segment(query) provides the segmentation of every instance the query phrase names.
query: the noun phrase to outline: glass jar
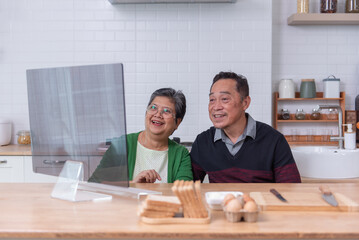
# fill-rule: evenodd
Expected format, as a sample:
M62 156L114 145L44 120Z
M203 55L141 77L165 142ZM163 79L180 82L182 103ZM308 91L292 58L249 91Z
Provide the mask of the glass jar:
M305 114L303 110L304 109L297 109L296 111L295 118L298 120L305 120Z
M333 108L329 108L331 109L328 109L327 118L329 120L337 120L338 118L338 113L337 109Z
M345 12L348 13L359 13L359 0L346 0L346 8Z
M31 144L31 142L30 131L25 130L21 130L19 131L18 131L16 135L18 136L17 140L18 144L26 145Z
M337 0L321 0L320 3L320 12L323 13L336 13L337 11Z
M321 116L319 115L321 115L319 109L313 109L310 117L312 120L319 120Z
M281 118L284 120L289 120L290 118L290 114L288 110L289 109L282 109L281 112Z
M309 0L297 0L297 13L309 13Z

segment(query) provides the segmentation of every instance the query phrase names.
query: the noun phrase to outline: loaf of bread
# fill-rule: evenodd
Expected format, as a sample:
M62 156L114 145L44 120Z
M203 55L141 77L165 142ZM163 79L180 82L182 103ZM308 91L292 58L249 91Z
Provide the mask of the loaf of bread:
M182 206L180 200L175 196L151 195L148 195L139 208L138 213L139 216L141 216L153 218L161 218L172 217L176 214L174 213L180 212Z
M173 193L177 196L150 195L146 197L145 201L143 201L138 210L138 215L143 217L154 218L165 218L172 217L183 209L183 214L185 218L208 218L208 213L202 199L201 190L201 184L199 180L195 182L191 181L178 180L173 183L172 189Z
M199 181L194 182L190 181L176 180L173 185L172 190L182 204L183 208L184 218L208 218L208 213L203 202L201 194L200 183Z

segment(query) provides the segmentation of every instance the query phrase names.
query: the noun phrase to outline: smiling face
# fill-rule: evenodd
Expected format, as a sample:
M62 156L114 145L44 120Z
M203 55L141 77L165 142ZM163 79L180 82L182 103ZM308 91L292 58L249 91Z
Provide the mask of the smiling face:
M249 95L242 100L240 95L236 88L236 81L232 79L221 79L214 83L211 89L209 97L209 104L208 106L209 116L214 126L217 128L223 129L226 133L233 130L240 129L243 131L246 124L245 110L249 107L250 101Z
M162 96L156 96L153 100L149 106L156 105L158 109L157 113L150 113L150 111L146 111L145 124L146 133L153 137L162 139L166 139L176 130L182 120L178 119L176 124L175 114L176 116L175 108L175 104L170 98ZM165 118L162 112L165 108L170 109L173 114L170 118Z

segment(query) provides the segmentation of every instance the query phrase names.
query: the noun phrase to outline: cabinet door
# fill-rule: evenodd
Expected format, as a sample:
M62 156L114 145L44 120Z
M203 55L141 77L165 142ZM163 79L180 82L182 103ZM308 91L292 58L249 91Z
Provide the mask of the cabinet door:
M57 181L57 177L55 176L48 175L39 173L35 173L33 170L32 157L30 156L25 156L24 163L24 181L30 183L54 183Z
M23 160L24 162L24 157L22 156L0 156L0 182L10 182L8 183L17 182L23 182L24 180L24 165Z

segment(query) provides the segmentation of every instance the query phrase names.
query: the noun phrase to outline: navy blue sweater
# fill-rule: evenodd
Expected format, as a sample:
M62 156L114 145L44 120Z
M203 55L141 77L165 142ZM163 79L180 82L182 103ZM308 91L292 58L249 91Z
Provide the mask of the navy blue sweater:
M253 183L266 182L271 183L275 182L288 183L300 183L301 181L299 173L289 146L286 140L282 134L268 125L264 123L256 121L256 135L255 140L247 136L240 150L233 157L222 140L214 142L215 127L212 127L198 135L192 146L191 152L192 166L195 180L203 180L206 174L208 174L210 183L234 183L238 182Z

